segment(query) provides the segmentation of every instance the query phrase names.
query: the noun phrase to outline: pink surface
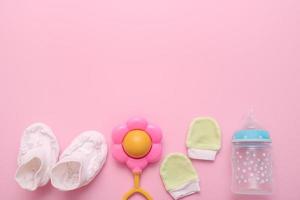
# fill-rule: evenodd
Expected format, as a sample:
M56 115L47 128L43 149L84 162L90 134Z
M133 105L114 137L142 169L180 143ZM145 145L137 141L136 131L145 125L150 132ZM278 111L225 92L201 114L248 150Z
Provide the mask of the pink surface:
M89 186L74 192L60 192L49 185L34 192L28 192L21 189L14 180L17 154L22 130L32 122L41 121L51 126L58 138L62 149L66 147L74 137L82 131L89 129L101 130L110 142L112 128L132 116L143 116L161 127L164 134L164 155L171 152L185 152L184 142L189 122L196 116L214 116L220 124L223 134L222 149L215 162L193 161L201 179L202 193L185 198L190 200L197 199L212 200L221 199L238 199L249 200L254 198L249 197L241 198L233 196L230 191L230 139L232 134L241 124L241 117L253 106L258 119L272 134L274 149L275 191L272 199L279 200L300 200L300 149L300 36L300 1L296 0L206 1L165 1L161 0L143 1L138 0L120 1L45 0L41 1L25 0L0 0L0 128L1 134L0 199L45 200L80 200L119 199L132 185L132 177L129 169L119 164L109 155L108 161L100 174ZM159 162L148 167L144 172L142 178L142 186L157 200L172 199L165 191L159 176Z

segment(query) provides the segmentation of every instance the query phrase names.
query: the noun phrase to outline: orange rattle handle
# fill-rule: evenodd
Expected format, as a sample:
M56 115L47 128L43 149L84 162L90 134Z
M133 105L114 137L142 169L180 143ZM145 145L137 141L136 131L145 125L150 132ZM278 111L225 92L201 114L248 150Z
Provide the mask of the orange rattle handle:
M141 195L146 198L145 199L149 200L153 200L151 196L144 190L140 187L140 178L141 174L139 173L133 173L134 177L134 187L131 189L126 193L124 195L122 200L127 200L132 196L137 193L141 194Z

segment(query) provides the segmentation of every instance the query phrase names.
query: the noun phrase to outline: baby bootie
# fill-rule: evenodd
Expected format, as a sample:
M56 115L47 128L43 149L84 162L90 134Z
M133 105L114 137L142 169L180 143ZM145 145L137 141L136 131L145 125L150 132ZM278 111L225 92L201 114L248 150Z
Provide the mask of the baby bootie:
M160 168L160 174L166 189L175 200L176 200L200 191L198 175L191 162L184 154L178 153L169 154L164 160Z
M25 129L22 137L21 142L18 158L18 169L17 167L15 178L18 184L23 188L30 191L34 191L39 187L44 185L48 182L50 178L49 174L52 167L56 162L58 157L59 151L59 146L55 136L52 131L47 125L40 123L34 123Z
M193 159L211 160L215 160L216 153L217 153L221 146L221 136L220 129L218 124L214 119L207 117L203 118L197 118L193 120L190 126L188 133L186 144L188 149L187 151L189 157Z
M60 159L52 169L51 174L51 182L54 187L60 190L65 191L73 190L81 187L87 184L92 181L99 172L103 166L106 160L107 154L107 145L103 136L101 133L94 131L86 131L77 136L61 155Z

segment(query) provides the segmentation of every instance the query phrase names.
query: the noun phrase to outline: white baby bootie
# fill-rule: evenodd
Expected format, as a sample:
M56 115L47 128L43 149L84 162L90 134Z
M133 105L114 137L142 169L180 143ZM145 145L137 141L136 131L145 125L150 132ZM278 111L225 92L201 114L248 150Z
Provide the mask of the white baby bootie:
M61 155L60 159L52 169L51 172L51 182L54 187L60 190L65 191L73 190L81 187L88 184L99 172L103 166L106 160L107 154L107 145L105 141L104 137L101 133L94 131L86 131L77 136Z
M47 125L40 123L34 123L25 129L22 137L21 142L18 158L18 167L16 173L15 178L18 184L23 188L28 190L33 191L39 187L44 185L48 182L50 178L49 174L51 169L56 162L58 158L59 150L59 146L55 136L52 131Z

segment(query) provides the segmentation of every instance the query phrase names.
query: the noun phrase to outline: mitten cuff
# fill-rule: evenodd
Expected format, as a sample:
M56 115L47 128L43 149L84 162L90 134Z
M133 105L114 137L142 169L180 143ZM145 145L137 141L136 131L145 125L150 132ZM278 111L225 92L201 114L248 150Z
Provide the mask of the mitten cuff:
M192 180L184 185L175 189L170 190L168 191L175 200L179 199L192 194L200 191L199 182L198 180Z
M188 148L188 156L193 159L208 160L213 160L211 161L215 160L216 155L217 151L211 150L207 150L191 148Z

